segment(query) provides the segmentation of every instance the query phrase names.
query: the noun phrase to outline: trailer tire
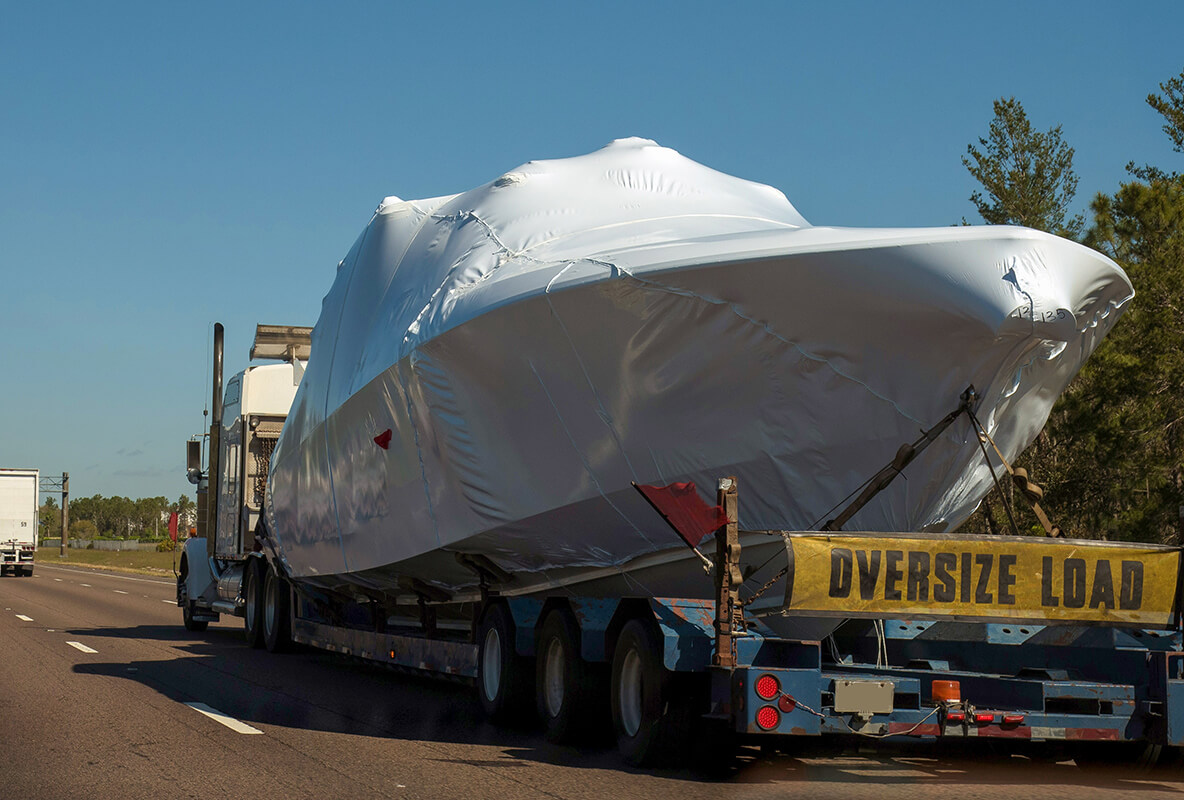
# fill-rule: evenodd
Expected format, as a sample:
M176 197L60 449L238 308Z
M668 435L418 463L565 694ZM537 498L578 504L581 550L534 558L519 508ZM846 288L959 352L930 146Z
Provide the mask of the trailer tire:
M1079 743L1072 750L1073 759L1079 769L1089 772L1102 772L1113 771L1116 775L1123 772L1141 774L1149 773L1155 768L1164 752L1163 746L1143 741L1113 742Z
M527 720L534 680L532 658L517 656L515 648L515 627L508 609L503 603L496 603L488 608L482 617L478 630L477 694L483 710L489 719L498 723L521 724Z
M678 753L692 721L689 700L671 692L672 674L665 669L662 656L661 642L652 622L634 618L624 626L617 640L612 664L611 703L612 716L619 752L631 765L640 766L664 761Z
M247 644L254 649L264 647L263 626L264 606L263 599L266 570L265 563L259 558L249 558L244 569L244 631Z
M537 650L536 679L536 709L543 723L545 736L549 741L560 743L593 737L607 729L606 699L608 695L603 665L590 663L582 659L580 629L574 617L565 609L556 608L547 615L540 631Z
M273 653L287 652L291 644L291 635L290 590L287 581L273 569L267 569L264 587L263 630L264 643L267 650Z

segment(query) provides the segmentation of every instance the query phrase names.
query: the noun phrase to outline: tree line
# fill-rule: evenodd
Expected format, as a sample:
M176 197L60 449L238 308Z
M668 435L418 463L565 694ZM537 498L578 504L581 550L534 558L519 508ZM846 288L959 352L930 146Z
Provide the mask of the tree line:
M997 99L987 136L969 145L961 162L982 187L969 197L986 223L1025 225L1079 241L1109 256L1125 270L1137 292L1122 316L1055 405L1044 431L1018 461L1046 491L1044 502L1068 537L1184 544L1184 174L1159 165L1126 164L1127 178L1111 193L1099 192L1089 205L1093 220L1068 216L1078 183L1072 167L1074 151L1065 140L1061 126L1035 131L1021 103L1014 98ZM1162 116L1162 130L1172 140L1174 153L1184 153L1184 70L1148 95L1145 101ZM1007 526L1004 500L995 489L964 530ZM1028 514L1019 521L1026 530L1040 530ZM1026 506L1022 501L1012 508L1020 514Z
M168 521L171 513L177 512L182 533L196 521L196 506L193 499L183 494L173 503L163 496L134 499L121 496L107 497L97 494L90 497L70 498L69 503L69 534L71 538L86 539L104 538L145 539L161 538L168 535ZM59 537L61 530L61 509L56 499L50 496L40 507L39 520L40 536Z

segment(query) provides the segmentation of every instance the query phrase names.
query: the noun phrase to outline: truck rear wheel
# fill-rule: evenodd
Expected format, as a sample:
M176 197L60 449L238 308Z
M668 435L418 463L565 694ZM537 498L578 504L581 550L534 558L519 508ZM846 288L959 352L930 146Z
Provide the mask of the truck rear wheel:
M200 632L205 631L208 627L208 621L201 621L194 619L196 609L194 601L190 600L182 589L181 604L183 616L183 623L186 630L193 632Z
M538 662L536 666L536 708L543 723L546 737L552 742L567 742L583 736L594 735L607 727L604 723L607 695L604 671L582 659L580 630L573 616L564 609L554 609L545 618L538 643Z
M678 754L693 722L690 701L671 691L672 675L663 665L661 640L652 622L635 618L626 624L619 635L614 653L611 684L611 709L619 752L629 763L638 766L665 760Z
M496 722L514 724L523 722L527 717L533 680L533 664L531 659L517 656L514 643L515 628L509 610L500 602L489 607L482 617L478 630L478 660L477 691L480 703L487 717Z
M259 648L264 646L263 627L264 606L263 599L265 572L265 564L260 558L249 558L244 569L244 631L247 644L253 648Z
M268 651L274 653L283 652L289 649L291 641L290 589L286 580L277 574L274 569L267 569L264 588L263 627L264 643Z

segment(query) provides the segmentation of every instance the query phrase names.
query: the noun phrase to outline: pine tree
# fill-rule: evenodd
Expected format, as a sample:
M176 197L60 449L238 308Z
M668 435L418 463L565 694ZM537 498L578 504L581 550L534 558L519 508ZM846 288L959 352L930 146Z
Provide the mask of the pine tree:
M987 138L978 139L981 150L972 144L967 146L967 154L961 162L987 193L975 190L969 198L987 224L1015 224L1033 228L1072 238L1080 237L1084 222L1082 215L1068 218L1069 207L1076 193L1078 179L1072 168L1074 149L1063 142L1061 125L1051 128L1046 132L1034 131L1021 103L1013 97L994 101L994 118L990 124Z

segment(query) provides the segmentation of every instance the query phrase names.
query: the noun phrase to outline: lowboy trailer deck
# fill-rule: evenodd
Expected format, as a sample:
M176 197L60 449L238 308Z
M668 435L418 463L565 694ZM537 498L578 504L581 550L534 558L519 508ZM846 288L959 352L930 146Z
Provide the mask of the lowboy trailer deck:
M621 754L633 764L651 763L688 748L692 739L728 744L829 735L955 740L974 738L1044 743L1081 760L1107 754L1147 760L1184 743L1184 667L1179 610L1180 552L1178 548L1016 537L828 532L752 532L741 535L736 526L737 486L725 478L719 496L730 522L718 531L713 573L717 599L551 595L513 596L512 577L488 569L482 598L465 601L431 594L430 587L411 587L407 606L392 608L374 600L349 599L284 579L266 554L266 531L256 531L262 546L246 569L264 590L237 603L236 612L260 617L260 643L277 652L294 642L383 664L472 681L485 712L498 721L538 714L550 740L575 739L586 726L611 717ZM761 536L781 536L790 558L776 604L762 607L740 599L739 542ZM772 614L799 615L808 620L842 619L827 636L813 639L776 636L761 620ZM206 558L204 540L190 540L186 554L192 563Z

